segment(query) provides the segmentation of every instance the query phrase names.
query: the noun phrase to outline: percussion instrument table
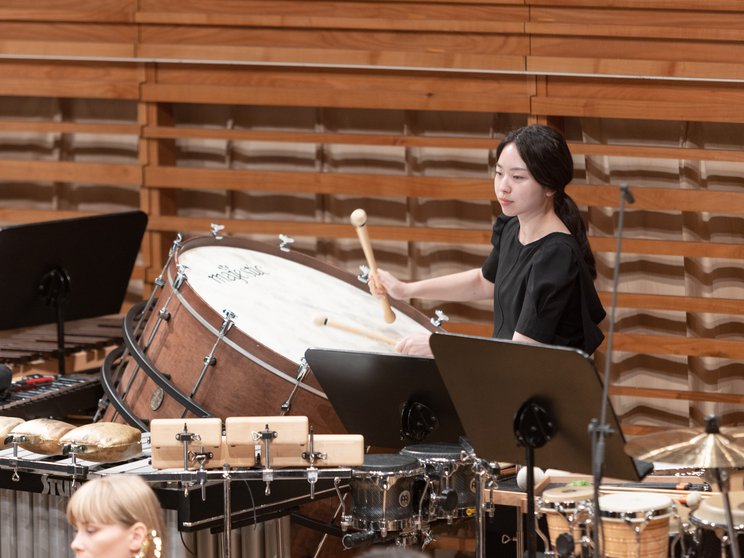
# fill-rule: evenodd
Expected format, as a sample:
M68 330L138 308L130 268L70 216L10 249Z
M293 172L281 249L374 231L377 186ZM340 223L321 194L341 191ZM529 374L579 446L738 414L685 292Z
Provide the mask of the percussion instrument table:
M168 469L158 470L151 467L149 442L143 441L143 453L137 458L123 463L111 464L93 462L72 457L42 455L21 449L6 448L0 451L0 487L45 495L70 496L76 483L99 476L122 474L137 474L151 484L165 509L176 510L178 529L187 532L208 529L220 532L224 527L224 489L226 472L230 479L233 525L240 526L259 522L288 514L302 504L310 501L337 496L334 479L348 480L351 476L351 468L322 468L232 469L225 471L221 469L191 470ZM308 478L316 481L312 496ZM266 483L270 477L269 494ZM345 489L347 483L343 482L340 488Z

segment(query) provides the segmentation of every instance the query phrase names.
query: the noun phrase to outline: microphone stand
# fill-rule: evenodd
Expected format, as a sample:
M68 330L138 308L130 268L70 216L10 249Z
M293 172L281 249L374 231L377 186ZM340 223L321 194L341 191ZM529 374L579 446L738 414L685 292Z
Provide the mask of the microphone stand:
M617 297L619 278L620 260L624 223L625 203L634 203L634 199L626 182L620 184L620 202L617 237L614 267L610 318L609 322L603 381L603 385L600 420L592 419L589 426L589 431L592 436L593 468L593 490L594 526L592 538L595 558L600 558L600 535L601 527L599 503L599 491L604 465L606 437L614 433L611 427L606 422L607 409L609 402L609 388Z

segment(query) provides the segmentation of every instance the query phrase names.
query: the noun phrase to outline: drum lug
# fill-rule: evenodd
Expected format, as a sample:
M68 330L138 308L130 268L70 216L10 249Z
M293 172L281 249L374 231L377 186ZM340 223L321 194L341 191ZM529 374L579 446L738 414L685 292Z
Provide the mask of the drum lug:
M213 223L209 225L212 237L216 240L221 240L225 237L222 233L226 226Z
M435 309L435 317L430 318L430 321L434 326L438 327L444 322L449 321L449 317L440 309Z
M279 234L278 237L280 242L279 249L283 252L291 252L290 245L295 242L295 239L283 234Z
M358 280L363 283L368 284L369 282L369 278L370 270L368 266L366 265L360 265L359 267L360 273L357 277Z

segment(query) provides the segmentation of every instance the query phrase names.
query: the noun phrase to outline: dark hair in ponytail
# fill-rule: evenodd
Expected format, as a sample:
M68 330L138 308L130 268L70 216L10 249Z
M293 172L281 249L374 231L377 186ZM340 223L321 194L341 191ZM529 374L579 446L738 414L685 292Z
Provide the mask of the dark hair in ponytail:
M538 183L554 192L554 208L556 213L575 238L583 255L586 264L593 278L596 278L596 265L586 232L586 228L577 205L565 192L565 188L573 178L573 160L567 144L563 136L552 127L541 125L531 125L511 131L498 146L496 154L497 161L506 146L511 143L515 145L528 170Z

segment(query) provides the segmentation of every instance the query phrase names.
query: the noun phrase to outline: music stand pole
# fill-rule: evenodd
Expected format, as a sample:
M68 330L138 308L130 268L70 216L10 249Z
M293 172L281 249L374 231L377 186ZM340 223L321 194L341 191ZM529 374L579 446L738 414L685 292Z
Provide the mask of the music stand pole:
M57 341L58 351L57 350L59 374L64 376L65 372L65 345L64 322L64 308L70 289L70 279L69 275L65 269L61 267L56 267L44 274L40 281L38 288L39 292L44 299L47 305L55 308L56 314Z
M534 450L543 446L550 440L555 433L554 421L544 406L535 399L530 399L524 403L517 412L514 421L514 432L518 441L525 449L525 458L527 470L527 550L525 554L528 558L533 558L537 557L536 544L535 491L534 482Z
M589 430L592 436L592 471L594 492L593 496L595 528L592 534L595 558L599 558L602 553L599 545L601 528L599 501L599 489L603 473L605 454L605 438L615 432L607 423L607 410L609 403L609 389L613 344L615 317L619 279L620 260L624 225L625 202L633 203L634 199L626 182L620 184L620 204L618 222L618 228L613 276L613 282L610 317L609 321L602 391L600 420L592 419L589 425Z

